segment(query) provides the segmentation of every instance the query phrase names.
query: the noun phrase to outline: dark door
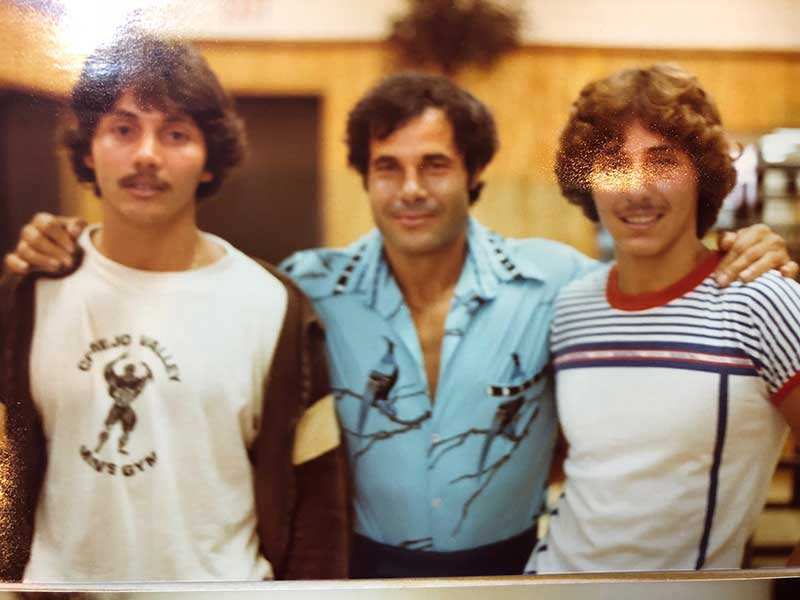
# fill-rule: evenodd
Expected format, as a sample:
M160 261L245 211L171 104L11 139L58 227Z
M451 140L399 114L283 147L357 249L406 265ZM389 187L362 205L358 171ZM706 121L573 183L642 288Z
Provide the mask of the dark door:
M59 173L56 151L60 144L57 138L59 112L62 106L54 99L16 91L0 91L0 252L5 253L15 244L20 229L37 211L60 212L59 186Z
M216 195L201 202L199 210L199 224L202 229L221 236L246 253L275 263L297 250L320 245L321 236L319 197L319 99L312 97L249 97L236 99L237 109L246 122L250 151L244 165L233 171Z

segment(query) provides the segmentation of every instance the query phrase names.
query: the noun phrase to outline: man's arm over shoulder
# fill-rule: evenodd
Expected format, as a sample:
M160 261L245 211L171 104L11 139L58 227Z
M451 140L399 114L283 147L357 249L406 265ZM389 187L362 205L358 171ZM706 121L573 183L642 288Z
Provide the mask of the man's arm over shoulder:
M348 576L351 528L349 479L347 469L347 458L332 397L326 359L324 329L308 300L286 276L271 269L283 282L290 294L285 320L268 381L256 458L256 500L260 534L265 555L272 563L277 579L339 579Z
M19 241L14 249L4 257L3 265L5 270L20 274L37 271L57 273L63 269L69 269L73 264L77 247L75 242L86 225L83 219L76 217L62 217L40 212L34 215L29 223L22 228Z

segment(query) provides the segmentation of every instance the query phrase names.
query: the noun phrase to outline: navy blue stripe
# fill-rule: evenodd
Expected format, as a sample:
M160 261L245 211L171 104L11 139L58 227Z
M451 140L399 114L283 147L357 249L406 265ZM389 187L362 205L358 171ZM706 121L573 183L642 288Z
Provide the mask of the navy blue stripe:
M640 332L642 331L587 334L570 336L563 339L558 339L554 335L551 344L554 351L560 353L565 346L569 344L575 344L575 340L591 340L591 338L606 338L612 335L618 337L634 338L646 335L672 335L680 337L697 339L698 343L702 340L712 343L718 343L722 340L744 345L746 350L750 350L759 355L763 353L761 347L752 343L748 343L745 339L738 337L733 337L726 335L720 335L718 329L718 334L711 336L704 336L693 334L657 331ZM651 340L639 339L638 346L650 346ZM618 343L631 343L621 341ZM592 343L588 341L585 343Z
M670 368L682 370L706 372L724 374L750 376L758 376L758 372L752 367L745 367L741 366L697 363L670 359L661 360L649 358L645 359L628 358L626 359L603 359L571 361L563 364L558 364L554 367L556 372L581 368L621 367L628 368L644 367L653 368Z
M695 309L683 303L679 306L665 307L661 311L644 314L637 312L611 312L607 307L595 310L585 305L573 311L566 312L559 306L557 310L555 322L558 327L584 322L609 320L626 321L638 321L649 320L653 318L718 320L737 323L747 326L752 326L750 313L744 310L734 310L728 306L722 307L699 306Z
M665 305L658 308L658 312L652 309L646 315L639 311L625 312L621 311L612 312L607 303L595 306L585 303L576 304L572 310L566 310L562 304L558 304L558 320L569 323L586 318L594 312L604 316L595 318L606 318L641 319L655 317L678 317L701 318L709 319L715 317L730 320L731 315L740 317L747 323L750 319L750 313L744 309L736 310L728 306L724 306L717 303L705 303L683 302L672 305ZM736 307L747 307L743 303L735 302Z
M636 333L646 334L661 333L649 330L654 327L669 328L676 328L669 333L690 336L707 337L707 332L714 332L713 339L719 339L720 324L705 326L697 324L652 322L624 323L619 322L608 325L599 325L594 322L585 322L579 325L571 327L563 327L559 326L553 328L553 336L558 338L568 335L629 335L631 329ZM742 324L742 329L728 330L757 343L758 337L752 334L752 328L748 331L747 326Z
M773 307L774 311L763 316L776 325L780 325L778 321L782 322L783 326L776 329L783 335L793 334L794 340L793 347L797 348L800 344L800 337L796 332L797 326L796 313L792 315L792 310L786 303L785 299L775 290L767 288L770 294L766 294L761 288L764 286L754 285L752 291L762 297ZM795 317L794 322L787 321L787 315ZM787 343L792 343L787 339ZM781 306L777 306L779 302Z
M790 370L781 358L778 350L775 345L775 341L769 336L762 333L761 339L762 341L761 352L768 351L768 356L771 360L767 361L773 368L778 367L782 374L779 378L783 379L787 379L792 376L794 372ZM754 295L750 295L751 302L763 311L761 315L762 326L767 326L771 323L763 323L763 318L767 310L763 303ZM767 298L770 304L773 303Z
M775 309L774 313L761 315L766 325L773 325L772 333L780 336L779 347L786 350L789 354L788 358L793 367L797 367L798 348L800 348L800 336L797 331L798 327L798 317L800 311L788 305L787 300L783 292L788 291L772 289L762 285L753 285L753 292L763 296ZM764 286L771 296L766 294L761 290ZM776 303L780 303L780 308Z
M749 358L748 354L738 347L722 347L718 345L708 345L679 342L657 342L648 340L639 342L602 342L577 344L561 348L554 355L558 356L567 352L590 350L627 349L638 349L672 351L684 351L702 353L709 353L742 358Z
M711 470L706 513L703 532L700 543L699 552L695 568L698 570L702 568L705 562L716 503L720 467L727 426L728 396L728 378L725 374L720 377L717 431Z
M706 294L707 298L703 299L703 295L682 297L671 303L640 311L625 312L620 310L620 315L640 316L646 310L650 311L648 317L655 310L666 312L694 308L699 311L705 311L712 313L728 312L749 318L749 295L741 292L736 294L728 293L724 297L716 294ZM606 310L612 309L604 299L601 303L598 299L597 304L604 306ZM573 307L580 309L587 306L586 301L582 304L576 302ZM563 306L559 300L559 307ZM737 306L741 310L734 310Z
M725 290L721 290L717 287L712 288L702 285L688 292L684 295L671 300L666 304L658 305L664 308L678 304L685 301L691 301L703 304L715 303L726 298L739 288L729 288ZM562 293L559 297L559 302L564 301L571 301L574 299L595 299L600 302L606 302L606 293L605 289L595 289L581 292L575 291L572 293Z
M702 305L715 304L722 300L725 301L730 296L734 290L733 288L726 290L723 297L720 289L716 287L700 286L680 297L673 299L666 304L658 305L659 308L665 308L676 307L685 301L696 302ZM567 293L559 295L559 304L575 304L579 301L593 300L599 303L606 304L606 300L605 289L601 290L596 289L583 292L575 291L571 293Z
M633 325L630 330L619 328L605 328L601 330L590 328L584 328L578 331L565 333L557 330L552 330L553 345L563 344L562 338L575 338L617 335L627 336L644 335L679 335L686 337L706 338L710 340L716 340L721 339L719 335L720 328L707 328L715 334L713 336L700 331L700 328L690 329L685 327L672 330L656 329L662 326L656 323L649 325ZM739 341L739 334L756 344L759 338L752 335L743 335L744 331L732 330L729 332L737 336L728 339ZM761 333L757 330L751 332L756 336ZM760 348L760 344L755 347Z
M776 294L787 304L789 309L795 316L800 314L800 287L794 282L790 282L781 280L782 285L777 286L780 293Z
M714 346L719 344L719 340L728 340L738 345L742 344L758 352L762 351L758 336L758 331L747 332L736 330L728 330L721 327L708 329L713 335L701 331L699 327L692 329L676 326L675 331L656 330L644 328L661 327L661 323L654 323L650 325L639 325L633 324L629 327L624 328L604 328L600 330L592 330L587 327L577 331L566 332L553 330L551 338L551 345L560 351L565 344L573 344L582 339L588 340L613 336L620 336L629 337L636 336L669 335L708 340L708 346ZM648 345L662 343L650 339L644 340L638 343ZM597 344L613 343L598 340ZM719 335L722 330L727 335ZM693 342L674 342L687 344ZM699 340L693 343L700 344Z
M748 343L743 340L726 336L719 336L716 338L706 338L700 339L695 336L684 336L695 339L694 343L701 347L700 342L704 340L717 343L728 342L741 345L741 351L755 363L758 368L764 366L761 358L763 353L761 348ZM585 347L588 351L593 347L599 347L600 344L605 342L596 342L588 341L583 344L576 344L577 341L591 340L590 336L576 336L578 339L569 339L561 341L551 341L552 353L557 356L563 354L566 348L570 348ZM617 341L618 347L623 347L628 346L642 349L646 349L650 347L650 340L640 340L631 341ZM614 344L614 342L606 342L610 344ZM684 342L688 344L691 342Z
M757 373L771 385L776 386L764 364L759 360L758 356L751 355L736 347L732 348L673 342L608 342L606 343L598 343L578 344L560 349L552 355L557 359L571 352L616 349L637 349L671 351L709 352L729 357L748 358L752 363L754 368L736 367L748 371L744 373L733 373L750 375ZM778 389L778 385L772 389Z
M577 315L578 320L583 319L596 318L595 315L609 315L609 309L607 304L595 304L581 303L576 306L574 310L568 310L561 304L557 304L557 309L556 313L558 321L566 321L571 317ZM575 318L570 319L575 321Z
M607 317L588 317L567 322L557 317L551 327L551 332L555 336L571 333L592 332L596 330L607 331L652 328L678 328L688 334L697 331L701 336L704 331L724 329L753 338L759 333L750 319L711 318L707 315L701 316L694 316L685 314L675 315L651 315L634 318L611 315Z
M750 314L747 308L749 304L748 294L737 294L735 300L730 297L711 296L708 300L683 297L673 303L635 311L617 311L605 301L564 303L559 299L558 306L560 315L572 316L576 314L580 314L588 308L598 311L602 309L607 313L613 314L623 317L634 318L653 315L669 315L682 311L696 311L703 314L720 314L733 313L749 320Z
M795 281L789 280L782 277L776 277L775 288L781 291L784 296L792 300L796 311L800 311L800 285ZM762 285L766 285L766 282L756 281Z

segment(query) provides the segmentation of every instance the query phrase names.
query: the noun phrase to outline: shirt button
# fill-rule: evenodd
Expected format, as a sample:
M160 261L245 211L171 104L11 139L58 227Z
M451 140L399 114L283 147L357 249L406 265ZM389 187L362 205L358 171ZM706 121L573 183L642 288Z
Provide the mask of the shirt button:
M442 502L441 498L434 498L431 503L432 507L435 509L441 508Z
M438 443L441 441L441 437L439 434L435 433L431 435L431 442L434 444Z

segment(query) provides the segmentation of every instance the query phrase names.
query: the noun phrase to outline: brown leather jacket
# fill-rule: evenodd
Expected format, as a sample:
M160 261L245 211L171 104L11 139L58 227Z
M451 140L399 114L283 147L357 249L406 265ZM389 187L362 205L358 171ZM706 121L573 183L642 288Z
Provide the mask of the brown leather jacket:
M329 395L329 377L325 354L324 331L308 300L294 283L272 266L261 264L283 282L288 292L288 306L266 387L259 435L250 453L255 466L255 497L261 552L271 562L276 579L331 579L347 577L350 548L351 524L347 458L335 421L318 451L298 450L296 435L302 428L305 439L317 436L320 413L327 419L333 406ZM30 395L29 366L34 310L34 283L41 274L22 276L5 275L0 282L0 401L5 407L5 428L0 421L0 580L20 581L30 555L35 511L47 463L45 442L41 422ZM318 418L306 428L307 416L313 413Z

